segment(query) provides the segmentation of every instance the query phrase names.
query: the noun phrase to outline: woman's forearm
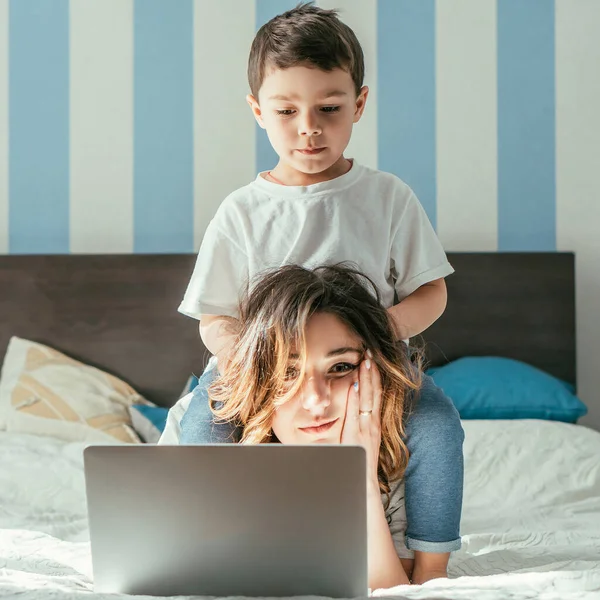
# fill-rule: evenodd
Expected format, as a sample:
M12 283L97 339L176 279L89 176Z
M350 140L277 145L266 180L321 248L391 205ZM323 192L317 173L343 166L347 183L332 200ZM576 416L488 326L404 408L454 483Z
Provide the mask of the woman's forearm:
M378 485L368 485L367 498L368 567L369 586L372 590L376 589L387 588L410 583L397 554L389 528L382 503Z

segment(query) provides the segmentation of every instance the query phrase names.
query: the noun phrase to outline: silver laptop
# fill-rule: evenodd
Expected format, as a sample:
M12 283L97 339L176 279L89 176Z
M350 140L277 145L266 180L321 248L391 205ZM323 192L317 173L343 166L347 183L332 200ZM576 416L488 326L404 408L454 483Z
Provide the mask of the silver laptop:
M271 445L149 446L90 446L84 450L85 471L95 591L144 595L279 596L307 595L352 598L367 595L366 464L364 448L348 446L291 446Z

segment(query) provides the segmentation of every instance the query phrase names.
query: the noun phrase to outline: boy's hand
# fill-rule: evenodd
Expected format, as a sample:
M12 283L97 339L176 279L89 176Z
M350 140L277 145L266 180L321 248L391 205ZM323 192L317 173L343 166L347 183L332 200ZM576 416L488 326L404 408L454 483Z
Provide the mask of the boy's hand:
M396 335L398 340L408 339L420 334L436 321L443 313L446 307L447 295L445 280L441 278L423 285L399 303L389 308L388 312L391 316Z
M228 369L231 363L230 355L228 351L224 349L223 351L216 355L217 359L217 368L220 375L223 375Z
M201 337L206 347L217 359L219 372L222 374L228 369L230 362L231 350L238 336L240 328L240 324L238 320L229 316L201 315L199 328Z

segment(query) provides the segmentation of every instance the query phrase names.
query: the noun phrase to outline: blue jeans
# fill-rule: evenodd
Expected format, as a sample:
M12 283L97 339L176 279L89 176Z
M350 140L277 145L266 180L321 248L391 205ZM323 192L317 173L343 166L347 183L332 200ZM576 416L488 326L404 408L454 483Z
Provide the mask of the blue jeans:
M423 375L423 384L413 410L406 422L406 441L410 454L408 466L405 473L405 504L407 520L406 543L409 549L419 551L441 553L458 550L461 545L459 530L462 506L463 482L463 454L462 449L464 434L458 413L451 400L437 387L429 376ZM228 423L215 422L209 406L207 388L217 375L217 369L209 365L195 389L188 409L181 421L180 444L235 443L240 439L240 431Z

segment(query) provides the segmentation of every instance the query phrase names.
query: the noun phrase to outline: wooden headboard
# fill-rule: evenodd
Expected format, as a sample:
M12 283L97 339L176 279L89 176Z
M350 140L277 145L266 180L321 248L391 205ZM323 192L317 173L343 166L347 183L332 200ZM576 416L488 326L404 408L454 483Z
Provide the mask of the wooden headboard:
M160 405L169 406L175 402L190 373L200 373L209 356L201 342L196 321L179 314L177 310L193 268L195 255L183 255L110 255L0 256L0 358L4 355L10 337L14 335L44 343L86 363L100 367L124 379L147 398ZM575 343L574 256L568 253L498 254L451 253L449 258L457 272L447 279L449 298L446 314L425 334L426 348L431 364L439 364L466 355L501 355L526 361L575 384Z
M178 313L177 309L192 272L195 258L191 255L137 255L0 256L0 357L4 355L10 337L14 335L47 344L77 359L108 371L124 379L145 397L160 405L168 406L176 401L190 373L201 373L208 356L199 336L197 322Z
M426 350L431 363L437 365L465 356L502 356L526 362L576 386L576 357L575 258L573 253L448 253L449 259L456 272L447 278L448 298L447 308L441 319L425 332Z

